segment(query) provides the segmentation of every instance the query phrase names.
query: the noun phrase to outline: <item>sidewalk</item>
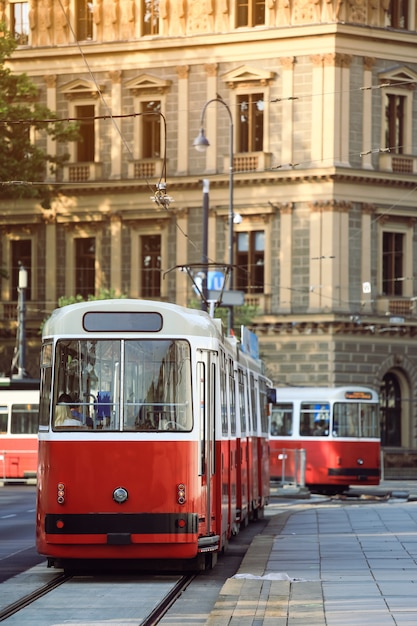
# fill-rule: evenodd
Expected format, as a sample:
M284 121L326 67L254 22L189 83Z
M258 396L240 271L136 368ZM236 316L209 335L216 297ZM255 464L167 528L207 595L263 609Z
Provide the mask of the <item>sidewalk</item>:
M417 483L390 482L380 485L381 494L391 491L399 495L383 500L345 501L326 499L295 501L286 507L280 503L271 505L281 512L273 515L263 533L255 537L236 575L226 581L206 626L387 626L417 625L417 494ZM402 497L409 492L411 498Z

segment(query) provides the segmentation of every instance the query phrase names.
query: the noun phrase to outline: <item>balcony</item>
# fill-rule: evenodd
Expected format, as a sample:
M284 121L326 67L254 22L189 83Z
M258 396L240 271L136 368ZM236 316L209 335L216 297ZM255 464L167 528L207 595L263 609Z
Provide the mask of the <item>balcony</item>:
M414 299L410 298L405 298L393 297L391 298L383 297L377 299L377 313L381 315L402 316L408 316L415 315L415 303Z
M79 183L95 181L100 180L102 176L102 163L87 162L83 163L79 163L65 164L63 169L64 177L64 182Z
M417 174L417 157L409 155L405 155L392 153L381 153L379 156L379 167L381 170L399 174Z
M129 179L139 179L158 178L162 176L163 170L163 160L158 158L145 158L138 160L132 161L128 163L128 175Z
M264 171L271 168L271 154L262 152L249 152L247 153L235 153L233 159L233 167L235 172ZM229 167L229 156L224 156L224 171L228 171Z
M271 313L271 294L259 293L261 294L245 294L244 299L244 304L247 306L251 306L256 308L258 315L267 314Z

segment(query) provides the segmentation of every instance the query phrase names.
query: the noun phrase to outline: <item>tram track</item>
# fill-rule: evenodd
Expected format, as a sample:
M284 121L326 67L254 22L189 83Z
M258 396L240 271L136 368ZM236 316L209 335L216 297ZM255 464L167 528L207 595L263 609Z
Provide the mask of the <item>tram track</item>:
M191 582L195 579L196 575L192 574L193 575L183 575L175 586L155 608L146 619L141 622L140 626L154 626L159 622L169 609L182 594Z
M164 616L195 578L198 574L183 574L174 581L171 588L157 599L154 607L149 607L148 614L137 617L137 626L156 626ZM0 622L7 620L24 609L31 610L35 607L30 608L34 603L70 581L76 582L79 577L75 574L69 574L61 573L45 584L0 609ZM144 592L142 588L147 588L149 593L149 586L155 578L151 575L139 581L132 578L130 604L136 599L139 605ZM92 576L87 587L87 593L81 592L83 596L88 595L90 586L103 580L102 576ZM126 594L126 578L121 579L112 577L112 584L117 587L119 581L122 586L124 594ZM99 614L101 609L97 609L97 620L104 619L104 615ZM65 606L64 611L71 611L71 606ZM71 614L67 612L66 617L71 618ZM45 626L49 624L46 617Z
M71 576L63 573L58 575L52 580L7 606L1 609L0 610L0 622L5 620L31 604L37 600L63 584L71 578Z

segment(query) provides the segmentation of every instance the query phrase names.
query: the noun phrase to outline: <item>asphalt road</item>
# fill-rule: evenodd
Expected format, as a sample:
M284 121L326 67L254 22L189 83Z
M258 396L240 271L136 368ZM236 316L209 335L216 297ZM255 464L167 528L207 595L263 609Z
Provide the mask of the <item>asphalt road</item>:
M35 545L36 493L36 486L15 485L17 486L0 486L0 583L17 574L45 560L45 557L38 556Z

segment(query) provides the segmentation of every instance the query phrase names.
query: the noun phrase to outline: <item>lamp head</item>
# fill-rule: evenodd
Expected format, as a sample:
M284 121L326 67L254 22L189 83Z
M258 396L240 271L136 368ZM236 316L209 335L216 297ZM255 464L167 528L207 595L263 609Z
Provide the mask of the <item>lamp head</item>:
M197 151L201 152L205 152L206 150L209 146L210 145L208 140L205 135L204 130L204 128L201 128L198 137L196 137L193 143L194 146Z

